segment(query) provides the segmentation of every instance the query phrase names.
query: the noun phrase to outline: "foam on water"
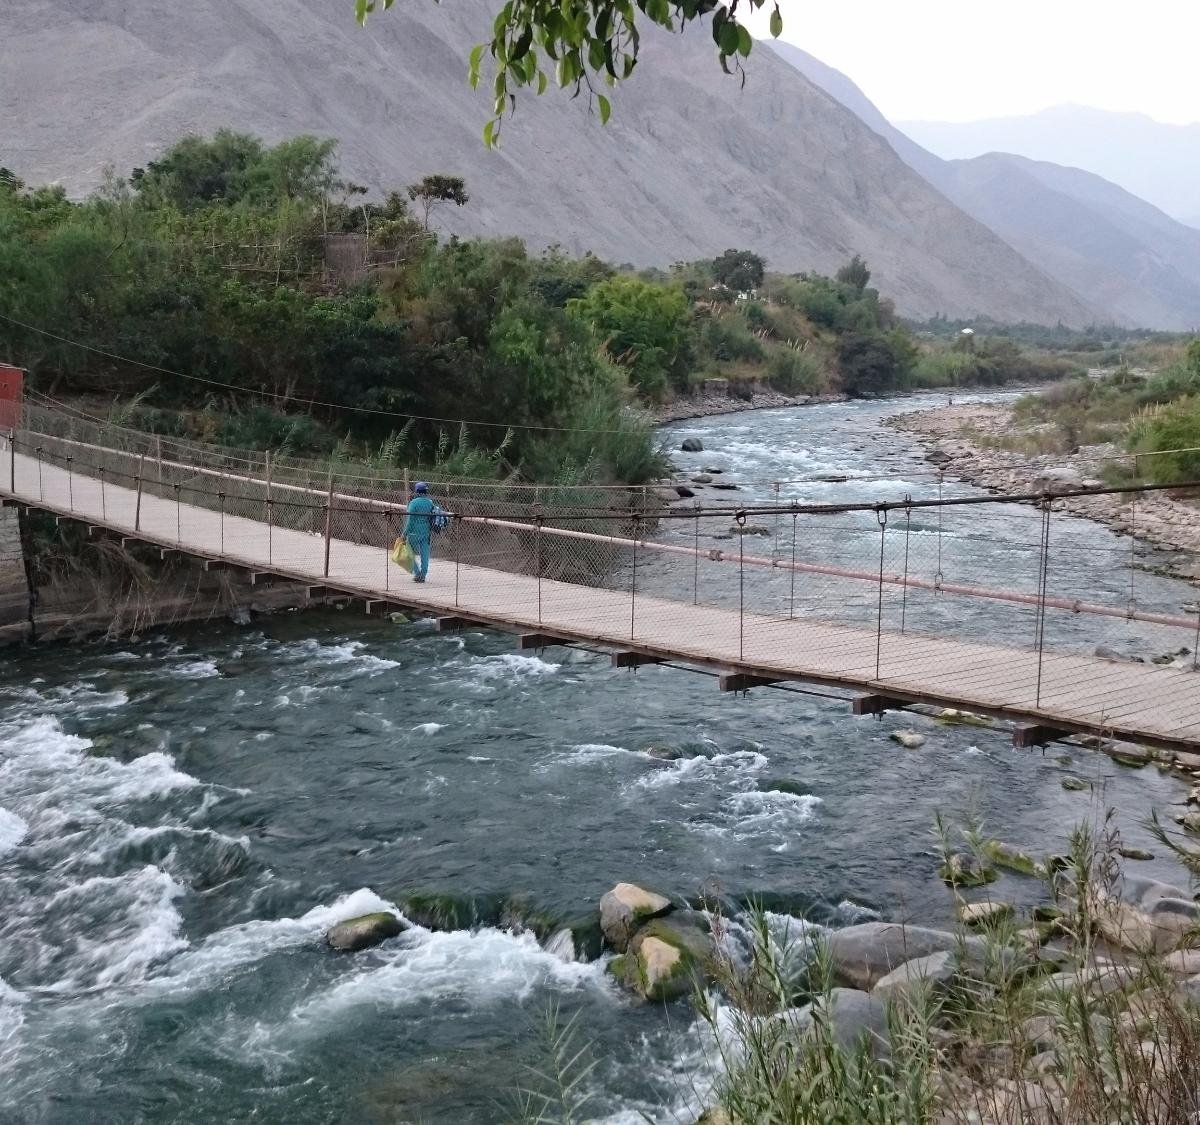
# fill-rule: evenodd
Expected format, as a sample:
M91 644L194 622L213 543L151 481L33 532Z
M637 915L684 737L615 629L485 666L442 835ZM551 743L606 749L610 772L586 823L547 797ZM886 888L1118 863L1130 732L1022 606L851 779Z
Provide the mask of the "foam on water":
M731 776L752 776L762 771L769 764L766 756L756 751L734 751L706 757L701 756L676 760L667 767L653 772L632 783L639 788L654 790L679 785L710 783L729 780Z
M0 857L14 850L21 842L27 834L28 826L24 819L7 809L0 807Z
M536 656L512 653L503 653L482 658L472 663L472 672L478 680L487 681L505 678L525 678L551 675L560 672L561 665L545 661Z
M547 989L560 992L585 989L618 1003L618 995L606 972L604 962L571 962L541 947L533 933L516 933L490 928L434 933L415 926L387 947L374 952L371 967L348 976L324 992L305 1000L293 1010L292 1019L300 1025L318 1025L362 1006L423 1007L434 1001L449 1001L466 1008L520 1001Z
M566 760L569 764L583 765L605 760L622 755L632 755L639 756L636 752L620 746L606 744L586 743L572 746Z
M332 904L316 906L299 917L288 917L272 920L254 920L224 928L210 935L197 945L175 956L156 977L147 982L144 992L149 995L185 993L221 985L233 971L246 968L281 950L318 939L331 925L365 914L384 911L398 914L397 908L367 888L361 888L336 900Z
M434 722L427 722L413 726L412 732L428 735L432 735L445 728L445 724Z
M313 661L333 666L352 665L363 671L380 671L399 666L399 662L375 656L365 651L367 645L361 641L347 641L339 643L323 643L314 639L305 639L283 646L279 652L286 657Z
M775 791L760 791L754 790L734 794L725 801L723 807L731 820L731 836L738 840L767 836L775 837L777 842L771 845L773 851L786 851L795 830L812 819L822 800L811 794L800 795Z
M219 677L220 673L214 662L205 660L197 660L167 669L165 674L173 678L192 680Z

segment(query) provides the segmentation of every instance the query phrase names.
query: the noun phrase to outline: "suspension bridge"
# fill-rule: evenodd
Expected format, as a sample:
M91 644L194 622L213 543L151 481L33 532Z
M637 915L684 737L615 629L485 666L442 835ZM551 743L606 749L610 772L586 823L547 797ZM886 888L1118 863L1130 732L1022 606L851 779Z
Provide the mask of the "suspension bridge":
M562 488L461 481L433 483L451 524L437 542L429 582L418 586L388 555L403 519L408 477L376 477L359 470L142 434L54 406L26 402L7 438L0 493L3 504L50 515L164 557L185 557L247 583L282 580L305 584L313 597L340 596L360 601L369 614L403 610L433 615L443 630L478 624L517 633L524 649L571 642L608 649L618 668L677 662L715 673L724 691L787 683L844 693L860 715L925 703L1013 720L1017 745L1034 745L1080 732L1177 751L1200 751L1200 605L1170 604L1170 591L1138 588L1136 560L1110 547L1100 558L1047 496L964 497L874 503L667 507L650 489ZM1174 655L1170 665L1113 658L1108 642Z

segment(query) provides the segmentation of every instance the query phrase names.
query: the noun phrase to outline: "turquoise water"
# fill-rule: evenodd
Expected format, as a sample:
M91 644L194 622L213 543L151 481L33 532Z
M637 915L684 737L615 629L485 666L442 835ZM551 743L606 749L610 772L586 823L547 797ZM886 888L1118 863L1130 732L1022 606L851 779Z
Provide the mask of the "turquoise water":
M723 697L708 678L668 667L616 672L604 656L563 648L518 654L511 638L479 630L444 636L425 622L394 624L330 610L189 628L128 641L5 653L0 687L0 1120L19 1122L504 1121L546 1057L542 1029L551 1006L573 1015L599 1062L589 1085L588 1120L690 1122L703 1094L705 1041L687 1004L639 1007L607 981L602 961L567 960L520 926L524 918L567 924L593 916L599 896L617 880L638 881L676 895L768 896L776 912L834 926L882 914L945 922L951 904L935 876L930 827L935 811L975 808L998 837L1039 851L1055 848L1069 824L1096 811L1090 795L1063 791L1058 752L1015 753L1000 733L925 724L926 747L903 753L886 736L911 718L852 719L844 703L770 690ZM696 464L724 465L746 483L779 475L851 474L850 482L796 485L795 496L825 498L933 488L921 459L877 423L895 404L847 405L716 418L671 429L706 440ZM473 900L480 924L438 934L418 927L372 951L335 956L319 940L331 921L391 905L420 890ZM1069 769L1100 781L1131 841L1147 844L1140 817L1181 796L1174 780L1077 752ZM1168 604L1195 596L1179 583L1148 579L1144 597ZM665 741L693 755L664 763L641 752ZM1121 589L1110 561L1079 580ZM781 777L800 784L800 795L761 791L760 784ZM1081 523L1072 533L1120 546L1107 532ZM1013 512L1010 539L1027 534L1030 511ZM1030 894L1016 881L1002 893Z

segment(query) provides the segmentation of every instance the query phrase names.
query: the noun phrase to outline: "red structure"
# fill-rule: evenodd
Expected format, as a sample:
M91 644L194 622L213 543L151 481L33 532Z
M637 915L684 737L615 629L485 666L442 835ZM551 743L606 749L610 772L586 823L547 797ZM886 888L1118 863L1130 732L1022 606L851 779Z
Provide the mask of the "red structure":
M24 370L17 367L0 363L0 430L15 430L19 424L22 397Z

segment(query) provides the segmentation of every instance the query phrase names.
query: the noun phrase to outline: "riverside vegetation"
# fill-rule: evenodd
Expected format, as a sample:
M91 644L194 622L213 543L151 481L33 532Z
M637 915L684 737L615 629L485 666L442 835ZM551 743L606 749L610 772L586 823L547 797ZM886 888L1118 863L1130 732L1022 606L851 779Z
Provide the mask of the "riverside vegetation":
M376 201L338 173L334 142L303 136L269 146L253 137L223 130L210 138L190 137L79 203L57 186L28 187L0 168L0 355L29 369L32 388L108 410L121 398L120 420L135 427L230 445L376 462L379 468L436 464L442 475L505 476L560 483L642 482L662 474L664 463L643 405L659 404L713 378L728 380L731 394L747 397L760 387L791 395L881 393L941 383L948 362L961 382L1058 376L1070 365L1023 354L1008 341L980 341L976 369L943 358L943 344L932 336L919 340L899 320L890 301L869 285L871 271L857 256L834 276L770 274L761 256L731 249L715 259L638 272L553 248L533 257L519 240L441 240L430 229L445 208L471 205L466 183L457 176L432 176Z

